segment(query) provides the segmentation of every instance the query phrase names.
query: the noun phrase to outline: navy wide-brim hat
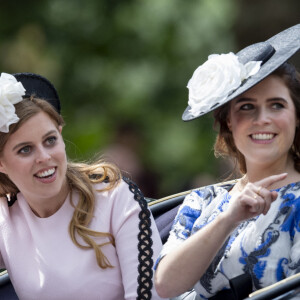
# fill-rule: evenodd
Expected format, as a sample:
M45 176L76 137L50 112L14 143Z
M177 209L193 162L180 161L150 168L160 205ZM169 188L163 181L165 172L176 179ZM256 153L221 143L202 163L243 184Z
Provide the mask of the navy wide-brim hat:
M201 112L201 110L195 115L191 113L191 107L187 106L181 118L185 121L189 121L197 118L217 108L235 98L263 80L295 54L300 49L300 23L279 33L265 41L248 46L237 53L238 61L244 65L249 62L254 61L261 61L261 66L257 73L244 80L234 91L230 92L228 96L221 103L215 102L207 106Z
M51 104L55 108L58 113L60 113L61 109L59 97L57 92L54 86L49 80L42 76L37 74L31 73L18 73L12 74L17 80L17 81L21 82L26 91L24 98L33 96L37 98L45 100Z

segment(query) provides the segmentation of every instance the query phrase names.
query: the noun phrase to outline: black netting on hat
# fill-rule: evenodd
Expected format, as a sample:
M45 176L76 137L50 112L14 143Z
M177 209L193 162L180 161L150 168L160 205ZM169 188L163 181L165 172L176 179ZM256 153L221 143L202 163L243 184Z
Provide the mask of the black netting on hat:
M35 97L43 99L50 103L56 110L59 114L61 110L61 109L59 97L57 92L55 88L51 82L47 79L40 75L32 73L15 73L17 74L12 74L17 80L17 81L21 82L24 87L26 90L25 96L28 97L34 95Z

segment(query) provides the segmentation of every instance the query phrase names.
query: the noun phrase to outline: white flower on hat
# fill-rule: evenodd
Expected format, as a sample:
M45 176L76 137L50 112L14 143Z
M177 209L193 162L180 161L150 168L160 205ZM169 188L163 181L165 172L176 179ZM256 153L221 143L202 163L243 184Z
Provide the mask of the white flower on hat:
M189 99L188 103L190 107L190 112L194 117L198 116L201 112L205 112L217 104L222 105L226 100L228 95L238 88L245 79L257 73L260 68L261 62L259 61L252 61L245 64L240 63L237 56L231 52L227 54L214 54L209 56L206 62L195 70L192 77L189 81L187 86L189 90Z
M15 104L23 100L22 96L25 95L25 89L20 81L19 83L14 76L6 73L1 73L0 80L0 131L6 133L9 131L9 126L14 123L17 123L19 120L18 116L15 113L15 109L14 104Z

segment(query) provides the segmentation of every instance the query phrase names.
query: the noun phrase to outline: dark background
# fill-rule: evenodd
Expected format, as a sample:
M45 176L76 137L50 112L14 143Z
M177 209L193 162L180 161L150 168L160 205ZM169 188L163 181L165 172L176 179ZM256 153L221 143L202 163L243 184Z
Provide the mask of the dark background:
M63 131L69 157L73 160L89 160L99 156L117 163L141 188L146 196L156 198L222 180L231 173L230 164L215 158L212 149L215 137L212 127L212 116L208 115L187 124L180 120L186 106L188 93L186 85L196 67L203 63L209 54L235 52L252 43L263 41L283 30L298 23L300 19L300 0L294 0L201 0L180 1L176 0L108 0L86 0L0 1L0 71L9 73L24 72L33 72L43 75L52 81L58 90L62 103L62 113L67 124ZM299 67L299 53L292 60Z

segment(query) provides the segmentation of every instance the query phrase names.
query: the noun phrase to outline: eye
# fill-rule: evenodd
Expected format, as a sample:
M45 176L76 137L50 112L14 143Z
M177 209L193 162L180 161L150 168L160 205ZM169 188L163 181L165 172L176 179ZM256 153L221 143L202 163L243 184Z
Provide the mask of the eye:
M54 145L56 143L57 137L53 136L50 136L52 137L48 137L46 140L46 143L50 146Z
M254 105L250 103L246 103L242 105L241 105L239 109L240 110L244 110L245 111L250 110L254 108Z
M29 154L31 150L31 146L26 146L22 148L17 152L20 154Z
M276 102L277 103L273 103L272 106L273 109L280 109L284 108L284 105L282 103Z

